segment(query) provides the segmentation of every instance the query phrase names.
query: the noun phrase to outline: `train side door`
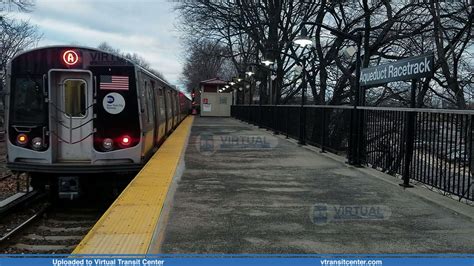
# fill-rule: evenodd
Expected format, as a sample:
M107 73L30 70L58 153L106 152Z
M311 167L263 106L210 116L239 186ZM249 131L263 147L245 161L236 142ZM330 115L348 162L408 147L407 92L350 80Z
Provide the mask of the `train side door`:
M80 71L69 72L65 71L50 72L50 93L51 97L50 101L50 112L52 128L52 137L58 141L54 142L57 146L56 160L65 162L84 161L90 161L91 157L93 142L93 110L92 105L93 101L92 88L92 75L90 72Z

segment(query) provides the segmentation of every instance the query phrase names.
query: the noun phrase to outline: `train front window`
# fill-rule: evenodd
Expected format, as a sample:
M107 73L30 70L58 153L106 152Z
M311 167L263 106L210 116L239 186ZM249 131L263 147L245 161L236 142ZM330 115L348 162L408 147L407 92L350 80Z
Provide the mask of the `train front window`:
M66 80L64 83L64 94L65 112L67 116L72 117L84 117L86 114L86 108L85 104L86 100L86 83L82 80Z
M23 78L16 78L13 92L12 107L12 121L15 123L40 123L44 122L45 118L46 107L44 99L42 84L42 78L33 78L29 77Z

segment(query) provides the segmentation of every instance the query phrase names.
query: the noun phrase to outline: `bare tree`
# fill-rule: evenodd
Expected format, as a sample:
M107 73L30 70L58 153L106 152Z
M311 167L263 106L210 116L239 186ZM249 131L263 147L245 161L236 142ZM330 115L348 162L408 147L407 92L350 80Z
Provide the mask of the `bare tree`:
M34 9L35 1L33 0L9 0L1 3L0 10L0 72L4 73L8 61L20 51L37 44L41 36L38 32L36 27L29 24L28 22L15 20L8 17L8 13L13 11L26 12L30 12ZM1 76L2 80L5 77Z
M301 94L301 86L302 75L292 77L294 66L306 58L306 81L310 87L309 96L315 104L349 104L353 99L354 91L356 57L344 57L342 50L355 45L354 41L344 36L362 34L363 47L362 66L367 67L433 51L436 55L435 70L435 78L422 80L417 98L418 106L424 106L428 104L427 98L435 96L453 104L459 108L465 108L465 93L472 90L473 47L472 28L472 8L469 1L458 1L442 3L435 1L391 1L387 0L333 1L326 0L310 1L211 1L200 0L180 3L177 8L184 18L181 27L188 38L213 40L229 47L231 58L238 72L242 72L248 64L257 63L263 57L270 56L276 63L274 68L276 79L273 84L276 89L274 103L286 103ZM367 90L367 102L372 105L400 105L404 106L409 104L409 83L399 82ZM338 35L324 27L316 26L308 27L310 35L315 36L314 46L310 48L296 48L291 43L299 33L305 21L321 24L331 27L344 34Z
M465 94L461 87L460 72L464 51L473 44L472 35L472 29L474 20L474 16L472 10L470 12L468 6L462 3L452 3L447 6L442 6L442 3L431 1L429 9L433 19L433 28L435 49L442 76L438 81L441 86L448 89L448 93L454 101L456 106L461 109L466 109Z
M6 18L7 17L0 17L0 70L5 73L6 66L8 61L12 58L19 52L28 48L36 46L38 42L42 37L42 34L38 33L38 28L25 21L18 21Z
M5 12L16 11L25 12L29 12L33 11L35 4L35 0L6 0L1 2L2 6L0 6L0 11Z
M177 9L182 15L183 22L181 28L189 38L208 39L224 44L229 47L236 68L239 73L243 73L248 65L258 63L263 57L267 57L275 62L274 70L276 75L273 86L275 92L272 102L279 103L282 93L289 94L294 87L294 79L290 78L291 69L296 63L294 59L300 54L292 54L291 43L298 33L301 22L315 14L320 1L294 1L290 0L274 1L211 1L200 0L196 1L186 1L180 2Z
M217 43L206 41L202 42L187 43L187 49L188 53L186 57L182 73L181 79L190 93L192 89L198 88L200 82L204 80L214 78L229 79L236 73L235 69L228 59L228 49Z

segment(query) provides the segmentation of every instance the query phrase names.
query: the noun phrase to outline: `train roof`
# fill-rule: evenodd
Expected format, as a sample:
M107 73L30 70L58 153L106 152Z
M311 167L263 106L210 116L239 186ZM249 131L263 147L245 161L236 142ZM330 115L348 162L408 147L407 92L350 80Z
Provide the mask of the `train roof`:
M178 91L175 87L145 68L134 62L126 58L121 55L102 50L97 48L85 46L75 45L48 45L50 46L46 46L38 47L34 48L17 53L10 61L10 62L14 60L18 57L22 55L27 54L34 51L50 49L56 48L61 49L69 48L84 49L100 52L112 55L117 57L125 61L138 68L142 71L147 73L149 75L159 80L171 88Z

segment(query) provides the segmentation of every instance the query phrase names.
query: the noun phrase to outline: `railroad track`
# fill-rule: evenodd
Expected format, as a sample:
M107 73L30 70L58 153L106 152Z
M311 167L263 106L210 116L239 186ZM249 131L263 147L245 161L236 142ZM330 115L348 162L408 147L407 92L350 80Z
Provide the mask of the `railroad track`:
M9 254L67 254L71 252L92 227L100 217L103 211L95 208L85 207L55 206L47 204L37 210L28 217L24 217L24 222L18 224L15 228L11 228L6 232L14 232L1 238L0 243L0 253Z

